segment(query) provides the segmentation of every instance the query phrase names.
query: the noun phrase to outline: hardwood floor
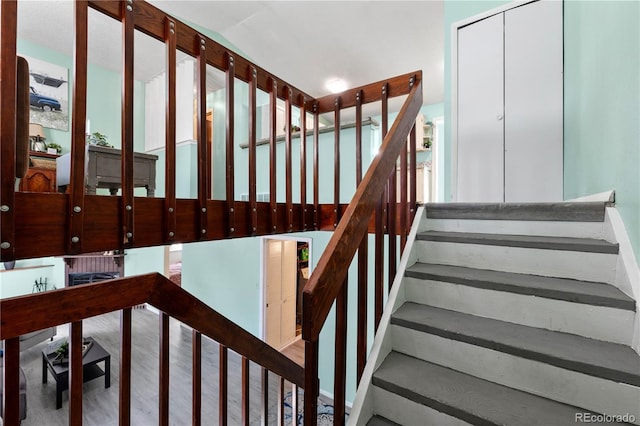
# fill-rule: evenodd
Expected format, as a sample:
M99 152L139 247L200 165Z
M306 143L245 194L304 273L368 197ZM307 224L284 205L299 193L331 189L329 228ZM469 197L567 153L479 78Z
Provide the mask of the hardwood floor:
M145 309L135 309L133 313L132 340L132 382L131 425L158 425L158 346L159 323L157 314ZM85 425L117 425L118 418L120 322L118 312L87 319L83 323L83 336L93 336L111 355L111 387L105 390L103 377L83 384L83 416ZM41 352L50 342L46 341L21 353L21 365L27 377L27 418L21 425L68 425L68 393L64 391L62 409L55 410L55 382L50 375L47 384L42 384L42 371ZM175 320L171 320L170 337L170 425L191 425L191 330L183 326ZM218 344L204 337L202 343L202 424L218 425ZM241 425L241 377L240 358L237 354L229 352L229 389L228 408L230 425ZM260 367L252 363L250 370L250 424L261 424L261 390ZM280 379L271 373L269 379L269 424L275 424L277 386ZM68 335L68 325L58 326L58 333L54 340ZM288 382L285 386L285 393L291 390Z

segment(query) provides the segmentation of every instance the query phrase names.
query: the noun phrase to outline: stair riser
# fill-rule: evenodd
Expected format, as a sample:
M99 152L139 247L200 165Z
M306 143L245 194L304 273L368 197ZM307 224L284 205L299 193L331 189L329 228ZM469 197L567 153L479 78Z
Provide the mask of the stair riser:
M455 426L468 426L468 423L456 418L440 412L421 404L415 402L376 386L373 386L373 394L374 406L378 414L397 423L404 425L432 425Z
M473 345L402 327L391 325L392 344L395 350L417 358L451 368L487 380L578 407L597 412L611 414L630 414L635 416L636 422L640 422L640 387L619 383L542 363Z
M575 334L595 339L630 345L632 338L634 313L626 310L575 303L565 301L479 288L443 282L405 277L405 289L406 299L417 303L518 324Z
M434 263L509 272L529 274L588 281L614 283L617 255L609 254L525 248L428 241L416 241L415 248L418 261L426 263Z
M438 219L428 219L426 222L426 230L455 232L525 235L569 237L603 239L603 222L561 222L551 221L547 222L535 221L478 220Z

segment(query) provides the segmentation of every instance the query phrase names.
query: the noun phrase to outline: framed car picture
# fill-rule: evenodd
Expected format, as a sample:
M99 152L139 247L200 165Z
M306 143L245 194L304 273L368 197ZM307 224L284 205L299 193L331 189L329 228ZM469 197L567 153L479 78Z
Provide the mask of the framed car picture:
M59 130L68 131L69 121L69 90L68 77L69 73L67 68L28 56L24 56L29 63L30 83L30 122L40 124L44 127L51 128Z

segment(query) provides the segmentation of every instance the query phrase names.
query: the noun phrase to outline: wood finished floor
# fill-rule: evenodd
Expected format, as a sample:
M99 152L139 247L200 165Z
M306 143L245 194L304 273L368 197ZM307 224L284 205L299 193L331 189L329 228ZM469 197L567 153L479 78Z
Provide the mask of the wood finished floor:
M138 309L133 311L132 339L133 343L132 364L132 384L131 425L158 425L158 359L159 325L158 316L149 310ZM119 313L112 313L88 319L83 322L83 336L93 336L111 355L111 387L105 390L103 377L83 384L83 425L118 425L119 361ZM58 411L55 407L55 382L50 375L47 385L42 383L42 371L41 352L49 342L48 340L21 353L21 365L27 377L27 418L21 425L68 425L68 392L63 392L63 405ZM191 425L191 330L171 319L170 338L170 425ZM202 424L207 425L218 425L218 344L203 337L202 344ZM228 408L230 425L241 425L241 379L240 358L237 354L229 352L229 393ZM261 390L260 367L252 363L250 369L250 424L261 425ZM275 424L277 377L270 373L269 388L270 424ZM58 333L54 340L68 335L68 326L58 326ZM285 393L290 391L290 385L286 382Z

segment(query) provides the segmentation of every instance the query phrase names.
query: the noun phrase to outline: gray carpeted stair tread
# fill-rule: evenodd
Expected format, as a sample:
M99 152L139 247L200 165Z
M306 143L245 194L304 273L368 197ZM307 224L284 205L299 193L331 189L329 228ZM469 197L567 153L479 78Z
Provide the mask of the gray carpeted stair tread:
M606 202L556 202L554 203L427 203L425 207L427 217L431 219L489 220L545 221L582 222L604 222Z
M589 252L598 253L617 254L619 247L617 243L611 243L604 240L585 238L557 237L524 235L498 234L470 233L435 231L427 231L417 234L417 240L459 243L489 245L556 250Z
M439 281L486 289L529 295L577 303L616 308L635 311L636 302L613 285L569 279L556 278L471 268L438 264L416 263L407 269L405 275L414 278Z
M392 315L391 323L396 325L487 348L593 376L633 385L640 386L640 356L629 347L624 345L601 341L571 334L520 325L409 302L404 304Z
M392 421L381 416L377 415L375 415L367 422L367 426L400 426L399 424Z
M376 371L373 378L374 385L426 406L476 425L574 425L576 412L584 412L585 410L520 391L424 361L396 352L391 352Z

